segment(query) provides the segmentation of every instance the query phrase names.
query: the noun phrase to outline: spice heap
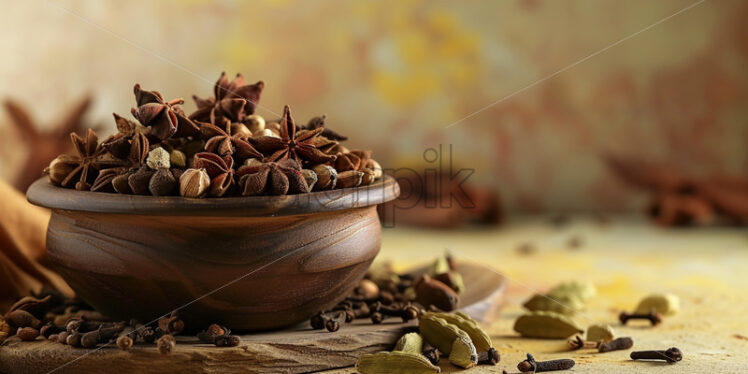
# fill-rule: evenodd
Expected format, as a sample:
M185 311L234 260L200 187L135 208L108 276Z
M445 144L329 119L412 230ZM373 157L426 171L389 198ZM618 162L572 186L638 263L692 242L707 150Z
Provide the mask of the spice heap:
M254 112L264 87L263 81L247 85L240 73L230 82L223 72L214 87L214 97L206 99L194 97L198 109L188 116L182 109L183 99L165 100L159 92L143 90L137 83L134 88L136 107L131 110L133 120L114 114L118 133L100 143L94 131L89 128L84 137L70 133L76 154L57 156L44 171L52 183L62 187L86 191L159 196L178 195L188 198L294 194L367 185L382 177L382 168L371 156L371 151L350 150L339 143L347 138L325 127L326 116L314 117L304 126L297 126L287 105L284 109L282 117L270 123Z
M78 299L68 299L58 292L51 290L45 290L36 295L24 297L13 305L4 316L0 318L0 343L14 335L24 341L34 341L40 336L54 342L80 348L93 348L100 344L116 344L121 350L128 350L136 343L155 345L161 354L169 354L174 350L176 343L175 336L181 334L185 328L184 322L175 314L160 318L155 326L145 325L135 320L125 321L111 321ZM197 335L200 341L218 346L236 346L240 344L239 336L231 335L231 330L223 326L212 325Z
M379 264L371 267L363 279L348 297L330 310L317 312L310 320L311 326L316 329L326 329L331 332L337 331L343 323L349 323L356 319L370 319L373 324L378 324L388 318L399 318L404 322L416 319L426 311L447 312L456 310L459 306L459 294L465 291L461 276L456 270L455 260L447 254L437 258L429 267L427 273L416 277L411 274L397 274L389 264Z

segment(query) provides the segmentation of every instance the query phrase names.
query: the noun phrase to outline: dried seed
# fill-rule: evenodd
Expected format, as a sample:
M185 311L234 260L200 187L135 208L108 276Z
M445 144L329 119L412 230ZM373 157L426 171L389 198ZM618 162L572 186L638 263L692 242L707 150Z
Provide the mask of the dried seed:
M416 283L414 287L416 292L416 300L425 307L434 306L443 311L451 311L456 309L459 305L459 297L455 291L443 283L432 278L427 275L423 275Z
M170 168L170 154L165 150L161 147L157 147L150 151L146 160L146 163L148 167L154 170L165 168L167 169Z
M335 186L337 188L350 188L359 186L361 184L364 173L359 171L353 170L350 170L339 173L337 177L337 182Z
M182 168L186 167L187 162L187 158L186 156L182 151L174 149L170 153L170 164L174 167L178 168Z
M413 332L404 335L398 340L395 346L394 350L409 353L420 354L423 349L423 337L417 333Z
M314 187L318 180L318 177L316 173L312 170L308 169L302 169L301 172L302 176L304 179L308 187L308 191L312 191Z
M314 190L327 190L335 188L337 183L338 174L336 170L332 167L328 165L321 164L313 167L313 171L317 174L318 179L316 184Z
M449 355L449 359L450 363L463 368L468 368L474 366L477 362L477 351L470 337L467 333L456 326L447 322L447 321L432 314L426 313L419 320L419 329L422 335L428 342L436 347L442 352Z
M205 169L188 169L179 177L179 188L181 196L191 198L197 198L205 196L207 193L211 183L210 178Z
M438 274L433 277L437 280L445 284L459 294L464 291L464 284L462 276L458 273L454 271L449 271L449 272Z
M648 313L653 309L657 312L663 315L669 315L676 314L679 310L680 305L678 296L671 294L653 294L646 297L640 301L634 312L636 314L643 314Z
M266 125L265 119L261 116L257 114L251 114L253 115L245 116L244 123L248 129L252 134L257 134L263 132L265 129L265 123Z
M164 196L171 195L177 186L177 181L172 172L168 169L161 168L163 169L159 169L154 173L149 182L149 189L150 193L154 196Z
M219 347L232 347L237 346L241 343L241 339L239 336L235 335L223 335L216 337L214 344Z
M38 330L34 328L30 327L22 327L17 330L16 334L21 340L26 341L32 341L36 339L40 334Z
M595 324L588 327L586 335L587 340L590 341L596 342L600 341L609 342L615 339L615 333L613 329L610 325L604 324Z
M366 354L360 357L356 365L357 371L362 374L413 374L440 373L440 368L434 365L422 355L409 353L398 351L392 352L381 352L373 354Z
M514 329L524 337L536 338L563 339L575 334L583 332L583 329L576 324L573 320L566 316L558 313L547 311L536 311L521 316L515 321Z
M597 292L595 287L591 282L573 281L568 281L557 285L547 292L547 295L556 298L565 297L563 296L572 295L577 296L583 302L595 296Z
M622 350L631 348L633 346L633 342L632 338L628 337L622 337L613 340L609 342L601 344L598 348L598 351L601 353L613 351L618 350Z
M41 327L41 321L25 310L18 309L7 313L5 316L7 323L15 327L31 327L37 329Z
M447 322L456 326L467 333L470 337L478 352L487 351L493 347L491 339L487 333L479 326L477 322L469 316L461 312L455 313L425 313L443 319Z
M558 294L554 295L546 295L536 294L524 303L523 306L530 311L549 311L564 314L571 315L584 309L584 303L579 297L574 294L570 294L562 295Z
M174 350L176 343L175 338L171 335L165 334L159 338L156 342L157 347L158 351L162 354L170 354Z

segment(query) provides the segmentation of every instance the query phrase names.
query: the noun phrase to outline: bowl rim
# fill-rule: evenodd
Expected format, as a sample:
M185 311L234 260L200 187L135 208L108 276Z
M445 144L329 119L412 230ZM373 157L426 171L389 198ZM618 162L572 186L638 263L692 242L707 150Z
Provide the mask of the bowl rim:
M229 197L215 198L187 198L179 196L162 196L128 195L115 193L82 191L55 186L45 176L37 180L27 190L27 200L35 205L56 210L120 214L138 214L180 216L234 216L255 217L293 215L358 208L377 205L393 200L399 196L400 190L398 183L393 177L386 175L369 185L357 187L314 192L303 194L276 196Z

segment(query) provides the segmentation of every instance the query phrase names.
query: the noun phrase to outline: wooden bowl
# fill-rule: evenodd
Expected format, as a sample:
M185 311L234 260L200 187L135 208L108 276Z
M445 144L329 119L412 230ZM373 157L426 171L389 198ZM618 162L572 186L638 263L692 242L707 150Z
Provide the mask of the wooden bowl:
M361 279L380 249L381 229L375 205L392 200L400 193L394 178L386 177L368 186L298 195L193 199L178 197L154 197L77 191L54 186L44 178L36 181L27 192L28 200L33 204L53 209L47 235L48 256L56 269L81 298L103 313L117 319L136 318L146 323L177 308L187 326L202 328L211 323L220 323L237 330L263 330L279 328L299 322L340 301Z

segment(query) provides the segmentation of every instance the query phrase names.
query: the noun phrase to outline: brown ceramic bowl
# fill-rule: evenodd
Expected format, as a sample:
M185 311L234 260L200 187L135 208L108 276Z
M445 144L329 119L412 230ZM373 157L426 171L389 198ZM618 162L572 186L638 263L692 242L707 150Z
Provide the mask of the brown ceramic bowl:
M179 197L158 197L75 191L54 186L45 178L37 181L28 189L27 196L30 203L53 209L47 235L48 256L59 272L80 297L105 314L118 319L137 318L142 321L149 321L177 308L188 327L201 328L211 323L220 323L237 330L263 330L283 327L305 320L315 312L335 304L356 285L380 250L382 232L375 205L397 198L400 189L394 179L386 177L369 186L299 195L190 199Z

